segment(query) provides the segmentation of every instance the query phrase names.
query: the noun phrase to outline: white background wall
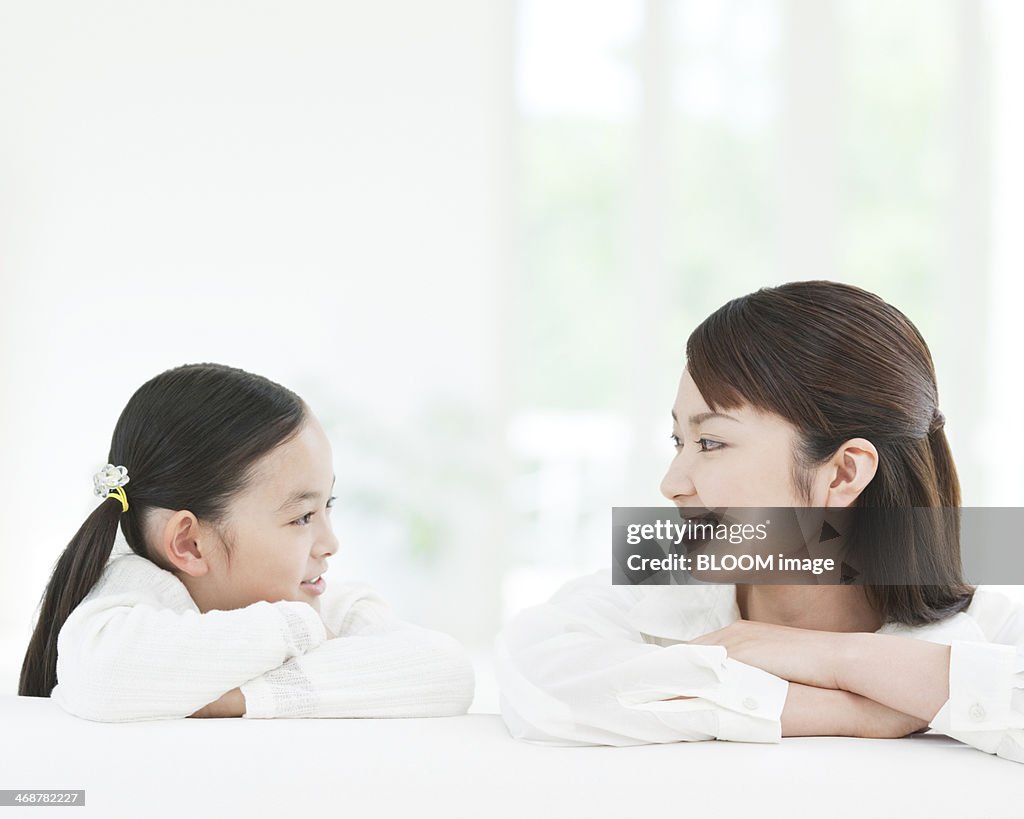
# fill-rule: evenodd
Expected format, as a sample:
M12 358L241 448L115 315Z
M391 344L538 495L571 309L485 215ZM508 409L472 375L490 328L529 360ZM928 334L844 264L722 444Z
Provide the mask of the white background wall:
M0 24L0 247L0 366L4 387L0 482L0 632L4 639L2 690L13 687L11 652L21 647L51 563L96 502L90 476L106 459L113 424L129 396L144 380L185 361L217 361L253 370L293 387L328 421L347 405L415 433L416 414L430 398L442 397L498 416L498 293L510 86L507 10L502 4L443 0L438 3L3 3ZM445 595L421 605L439 625L455 626ZM354 482L339 439L335 446L340 486ZM476 600L469 578L451 576L471 604ZM416 495L422 488L398 482L395 496ZM471 571L475 556L445 555ZM345 542L352 552L374 546Z
M876 289L919 321L935 352L948 424L970 504L1019 505L1024 494L1019 458L1022 239L1015 228L1022 201L1019 6L1009 0L930 3L921 25L871 52L856 45L888 12L848 3L546 2L491 0L344 2L0 2L0 566L0 690L13 691L35 604L58 553L95 504L90 476L104 462L116 416L136 387L160 371L185 362L218 361L264 374L300 392L324 421L333 440L341 501L334 517L344 546L331 571L365 576L407 616L454 633L481 653L507 614L546 595L560 579L606 562L606 514L611 504L654 503L666 452L664 423L687 333L710 308L761 285L808 277L840 278ZM906 184L935 184L938 216L922 213L857 234L843 134L855 118L883 137L865 169L879 173L897 154L903 125L885 112L886 86L864 93L863 73L881 67L895 79L913 71L937 84L944 117L927 123L910 154L938 151L934 168L898 170L875 196L880 208ZM745 169L701 142L695 124L719 118L775 179L766 209L780 218L764 230L729 186ZM923 238L918 279L863 252L884 230ZM685 227L716 206L726 215L702 276ZM720 184L718 200L680 206L688 183L665 170L682 162L704 168ZM596 146L556 140L552 123L610 137ZM579 237L558 220L575 212L586 229ZM603 200L610 230L588 210ZM757 250L740 270L736 248Z

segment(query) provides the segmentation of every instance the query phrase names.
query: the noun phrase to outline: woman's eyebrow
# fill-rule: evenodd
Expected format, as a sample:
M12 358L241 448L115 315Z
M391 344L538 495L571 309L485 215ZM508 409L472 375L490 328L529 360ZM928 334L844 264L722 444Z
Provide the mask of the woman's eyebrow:
M712 418L720 418L739 423L738 419L723 413L709 411L690 416L689 421L689 426L696 426ZM674 422L678 423L678 417L673 409L671 413Z
M321 497L321 493L311 490L307 490L293 493L275 512L279 512L308 500L313 499L317 499ZM337 476L332 477L332 491Z

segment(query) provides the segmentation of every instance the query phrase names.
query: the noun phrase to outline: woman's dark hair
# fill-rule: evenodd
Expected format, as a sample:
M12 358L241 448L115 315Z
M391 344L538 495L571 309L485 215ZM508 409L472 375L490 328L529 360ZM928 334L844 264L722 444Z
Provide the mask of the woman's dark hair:
M855 502L854 508L871 508L871 514L854 512L854 525L861 519L861 537L857 538L858 559L875 570L877 579L903 578L901 584L867 585L868 599L884 621L917 625L941 620L969 606L975 589L962 581L959 528L960 485L938 405L934 365L926 343L909 318L874 294L850 285L826 281L802 281L764 289L730 301L703 321L689 337L686 350L688 371L711 409L734 409L745 403L781 416L796 427L799 438L793 479L799 493L809 496L811 469L831 458L846 440L860 436L875 444L879 460L876 473ZM906 585L907 577L928 577L928 585Z
M229 501L248 486L260 458L296 434L306 418L307 408L299 396L269 379L228 366L207 363L185 365L163 372L142 385L129 400L115 425L107 462L127 468L129 481L125 487L130 509L122 513L122 503L112 494L91 513L59 557L42 598L39 615L23 661L18 694L25 696L49 696L56 684L57 636L66 619L96 585L112 552L118 523L131 550L156 562L143 538L145 517L149 509L190 510L200 520L216 527L224 522Z

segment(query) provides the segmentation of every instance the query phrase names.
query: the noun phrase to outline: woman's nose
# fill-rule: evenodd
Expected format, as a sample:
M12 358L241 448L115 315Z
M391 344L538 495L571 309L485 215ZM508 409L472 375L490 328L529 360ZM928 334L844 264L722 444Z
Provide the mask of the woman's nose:
M668 499L673 501L681 497L694 496L696 492L685 457L680 451L673 459L661 483L661 493Z

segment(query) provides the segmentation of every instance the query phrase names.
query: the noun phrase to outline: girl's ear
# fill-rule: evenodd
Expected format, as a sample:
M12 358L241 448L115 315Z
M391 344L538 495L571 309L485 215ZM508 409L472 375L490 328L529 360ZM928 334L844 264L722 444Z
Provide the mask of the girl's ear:
M826 466L830 478L824 504L825 507L842 508L851 506L875 475L878 467L878 454L873 444L865 438L853 438L844 443L829 461Z
M198 518L188 510L182 510L172 514L165 524L160 542L160 547L166 560L176 569L188 575L196 577L206 574L210 568L207 560L203 554L198 541L200 536Z

